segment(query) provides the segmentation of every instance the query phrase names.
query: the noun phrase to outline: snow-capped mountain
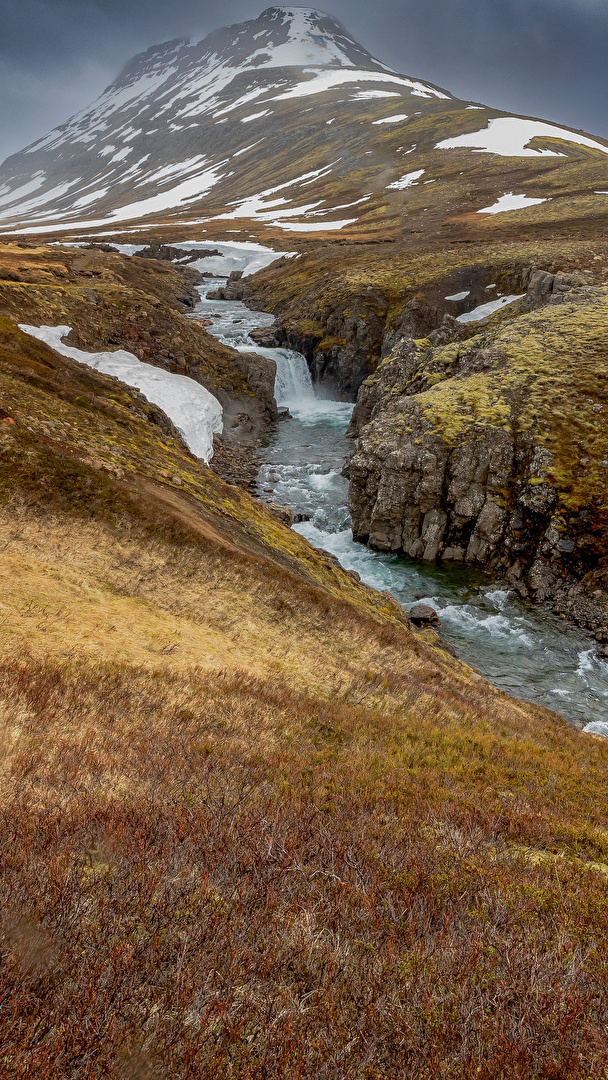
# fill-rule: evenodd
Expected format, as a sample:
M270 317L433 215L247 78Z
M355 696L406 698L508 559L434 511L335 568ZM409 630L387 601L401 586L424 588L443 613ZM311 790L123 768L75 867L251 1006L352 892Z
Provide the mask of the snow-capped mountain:
M393 72L354 41L332 17L314 9L278 5L267 9L256 19L215 32L202 40L176 40L153 48L135 58L99 99L42 139L7 160L0 169L0 227L5 231L57 232L84 228L109 232L159 225L194 226L207 233L243 231L247 234L361 232L365 235L407 228L449 227L455 215L500 213L548 203L564 192L576 172L578 185L603 208L608 187L608 146L602 141L543 122L510 116L457 100L437 86Z

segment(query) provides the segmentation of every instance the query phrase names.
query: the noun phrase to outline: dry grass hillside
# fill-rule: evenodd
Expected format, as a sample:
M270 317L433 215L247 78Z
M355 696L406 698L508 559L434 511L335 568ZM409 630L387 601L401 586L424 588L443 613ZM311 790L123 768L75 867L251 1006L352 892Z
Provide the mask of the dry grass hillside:
M0 320L0 740L1 879L0 1074L23 1080L197 1078L344 1080L447 1078L578 1080L606 1077L608 826L605 807L608 761L607 741L582 734L545 711L509 699L444 652L434 634L414 634L393 599L362 586L240 490L226 484L190 456L158 410L114 380L59 356Z
M116 253L93 248L78 249L46 246L27 241L0 243L0 314L19 322L40 325L72 325L73 331L69 342L86 351L121 347L135 354L140 360L195 378L211 390L252 395L247 383L247 369L236 354L216 341L197 323L186 318L184 312L199 298L188 272L165 262L138 257L128 258Z

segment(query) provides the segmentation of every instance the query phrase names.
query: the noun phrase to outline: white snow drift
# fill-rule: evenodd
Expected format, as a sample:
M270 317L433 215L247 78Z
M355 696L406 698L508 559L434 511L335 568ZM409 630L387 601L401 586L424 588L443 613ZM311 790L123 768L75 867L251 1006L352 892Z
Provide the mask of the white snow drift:
M394 124L402 122L408 119L408 114L398 114L392 116L380 119L372 122L373 125Z
M417 181L421 178L425 171L423 168L406 174L398 180L388 185L387 190L404 190L409 187L416 185Z
M213 434L222 432L223 422L223 410L216 398L198 383L188 377L172 373L143 362L127 351L104 352L90 353L65 345L63 339L71 332L71 327L62 325L56 327L20 325L21 330L48 345L61 354L95 369L141 391L148 400L162 409L178 429L192 453L208 464L213 454Z
M505 296L481 305L472 310L457 317L457 322L466 323L479 321L488 317L498 310L523 298L524 294Z
M508 116L491 119L486 129L444 140L435 145L437 149L469 148L478 153L492 153L500 156L513 157L564 157L564 154L552 149L535 149L528 147L531 140L537 138L551 138L588 147L608 154L608 146L588 137L545 122Z
M496 214L521 209L533 205L537 205L549 200L546 198L539 198L529 197L523 194L516 194L509 192L500 197L494 205L479 210L478 213L489 214Z
M324 70L309 69L313 77L306 81L300 82L288 91L268 100L275 101L286 100L318 94L348 83L358 83L381 82L385 84L393 84L402 86L413 96L429 98L433 97L448 100L448 95L431 86L402 76L367 70L358 70L350 68L344 68L339 70Z

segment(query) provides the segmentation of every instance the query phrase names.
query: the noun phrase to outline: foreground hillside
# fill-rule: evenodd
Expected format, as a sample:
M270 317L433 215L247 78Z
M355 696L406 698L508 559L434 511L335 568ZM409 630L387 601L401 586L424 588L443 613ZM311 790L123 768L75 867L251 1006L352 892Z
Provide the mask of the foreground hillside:
M59 355L0 319L1 717L2 939L0 1061L10 1077L322 1077L583 1078L605 1071L608 956L605 937L608 830L605 807L608 744L570 728L551 714L505 697L443 651L433 633L415 634L393 599L363 587L237 488L225 484L189 455L160 411L114 380Z

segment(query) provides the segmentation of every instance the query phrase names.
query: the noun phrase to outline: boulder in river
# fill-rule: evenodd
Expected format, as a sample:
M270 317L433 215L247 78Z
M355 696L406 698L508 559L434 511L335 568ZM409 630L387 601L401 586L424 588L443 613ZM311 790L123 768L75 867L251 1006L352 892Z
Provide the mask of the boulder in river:
M233 271L229 276L225 285L221 286L216 290L211 291L206 294L206 298L212 300L242 300L250 294L251 288L249 284L242 280L243 271Z
M294 511L289 507L272 502L266 504L269 511L285 525L291 528L294 523Z
M410 620L414 625L427 627L440 625L440 620L435 610L430 605L424 604L415 604L411 609L409 613Z
M253 340L256 345L263 347L278 347L279 343L276 336L275 327L263 327L255 328L249 331L249 337Z

